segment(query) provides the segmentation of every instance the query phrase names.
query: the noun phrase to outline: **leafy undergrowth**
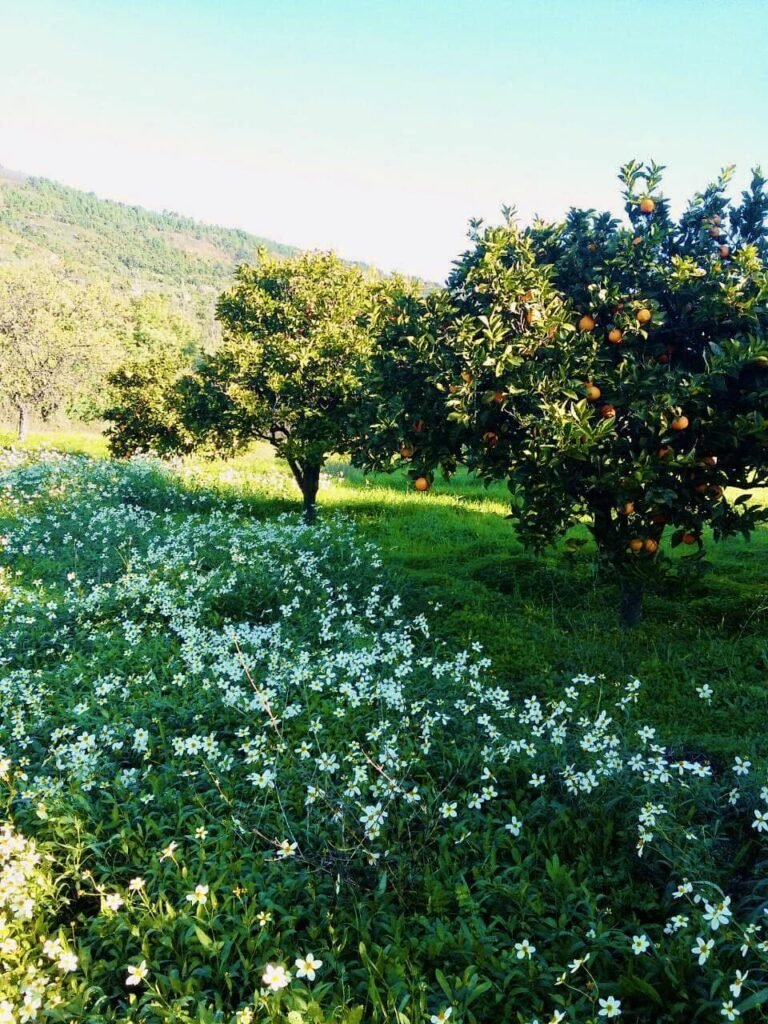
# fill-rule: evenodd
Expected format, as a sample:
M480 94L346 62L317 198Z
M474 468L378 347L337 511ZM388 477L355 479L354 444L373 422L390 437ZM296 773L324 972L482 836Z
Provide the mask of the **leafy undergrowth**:
M252 519L259 486L268 502L274 483L268 474L239 502L236 479L215 490L189 472L138 460L126 465L48 453L5 455L1 481L0 763L8 819L0 836L0 1020L249 1022L253 1020L417 1022L682 1021L760 1020L768 997L768 937L765 933L768 790L764 763L750 754L746 736L739 757L714 756L706 743L682 744L645 722L642 683L586 663L520 693L475 644L466 650L431 635L443 612L426 602L423 616L407 612L378 551L348 518L330 517L311 530L291 514ZM689 715L695 717L708 699L689 691Z

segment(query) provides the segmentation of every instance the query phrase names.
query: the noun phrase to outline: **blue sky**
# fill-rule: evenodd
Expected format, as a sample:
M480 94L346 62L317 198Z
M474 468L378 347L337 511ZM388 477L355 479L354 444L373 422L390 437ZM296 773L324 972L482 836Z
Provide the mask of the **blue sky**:
M677 199L703 186L727 162L739 165L738 187L756 162L768 166L768 0L526 0L324 0L0 0L0 165L41 174L117 199L236 226L304 247L335 248L344 256L441 279L463 246L469 217L496 218L502 203L516 204L523 218L560 215L570 204L620 209L615 176L619 165L631 157L653 158L667 165L666 192Z

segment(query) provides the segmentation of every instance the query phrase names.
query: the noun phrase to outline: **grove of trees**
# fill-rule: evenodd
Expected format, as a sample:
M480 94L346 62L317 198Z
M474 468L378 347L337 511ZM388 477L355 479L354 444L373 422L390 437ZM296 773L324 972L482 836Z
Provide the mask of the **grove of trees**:
M242 266L216 309L224 340L209 352L163 317L160 334L151 328L151 309L136 328L130 356L111 376L110 440L117 456L136 451L234 453L256 440L266 441L287 461L303 494L305 515L312 520L321 469L330 454L345 454L365 470L406 468L416 490L428 492L438 470L449 476L461 464L487 481L506 481L517 535L536 550L584 522L596 541L600 569L619 580L625 624L638 622L646 581L703 565L704 539L749 534L768 514L745 491L768 484L768 195L759 169L736 203L727 196L730 168L673 217L658 165L630 162L620 172L626 218L573 208L562 222L519 226L511 209L498 227L472 223L469 245L442 288L426 289L409 280L376 276L321 252L281 258L261 249L256 264ZM0 319L0 338L36 338L40 353L53 343L69 370L52 374L60 383L75 379L78 362L72 329L21 313L31 304L18 298L16 318ZM63 400L49 383L25 401L47 406ZM0 386L10 396L7 357ZM687 556L671 560L666 550L680 546Z

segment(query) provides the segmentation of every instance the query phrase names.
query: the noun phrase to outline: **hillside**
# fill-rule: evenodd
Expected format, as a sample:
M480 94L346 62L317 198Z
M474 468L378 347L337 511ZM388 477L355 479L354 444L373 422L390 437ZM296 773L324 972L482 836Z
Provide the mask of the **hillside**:
M175 294L191 291L218 293L228 282L236 264L254 259L257 248L262 245L276 253L290 254L294 249L240 230L204 224L172 212L159 213L107 200L49 180L0 169L0 265L26 261L54 263L87 276L109 281L114 287L133 291L154 290Z

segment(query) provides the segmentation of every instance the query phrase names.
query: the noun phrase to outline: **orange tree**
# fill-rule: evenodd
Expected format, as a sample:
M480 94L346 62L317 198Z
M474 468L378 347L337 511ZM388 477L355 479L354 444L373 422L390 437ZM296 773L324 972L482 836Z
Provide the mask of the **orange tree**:
M446 477L457 468L464 444L469 436L463 424L448 419L446 400L462 383L461 374L468 375L461 365L458 355L445 344L445 332L452 321L453 309L448 292L439 289L425 293L416 282L395 278L380 281L375 290L369 323L372 340L371 360L365 395L359 410L360 429L352 451L353 461L369 470L387 471L404 467L416 490L425 492L431 489L435 468L441 467Z
M238 268L233 286L218 299L217 316L223 327L223 341L214 352L189 362L183 373L172 357L161 357L123 369L111 380L116 398L109 412L111 445L114 454L124 455L139 448L164 454L193 451L229 456L258 441L267 442L288 464L302 492L306 521L314 520L321 470L329 454L347 452L359 431L359 412L369 373L372 309L382 286L357 267L343 262L331 253L305 253L283 260L261 249L257 264Z
M768 483L768 373L765 181L758 171L739 205L731 205L725 194L730 170L690 202L679 220L673 219L661 189L661 167L629 163L621 172L628 223L591 211L571 210L564 223L517 229L509 210L503 227L473 226L471 247L456 264L442 302L450 312L432 344L438 355L429 371L432 388L445 395L446 415L435 419L435 430L453 438L459 429L464 461L486 480L506 479L515 496L512 515L521 540L539 549L580 521L587 521L597 543L600 561L622 582L622 620L631 625L640 619L643 587L650 578L703 565L704 530L709 526L715 539L751 531L767 514L744 494L731 499L725 487L747 488ZM426 465L438 463L439 444L427 436L417 448ZM687 557L672 562L665 549L683 544Z

